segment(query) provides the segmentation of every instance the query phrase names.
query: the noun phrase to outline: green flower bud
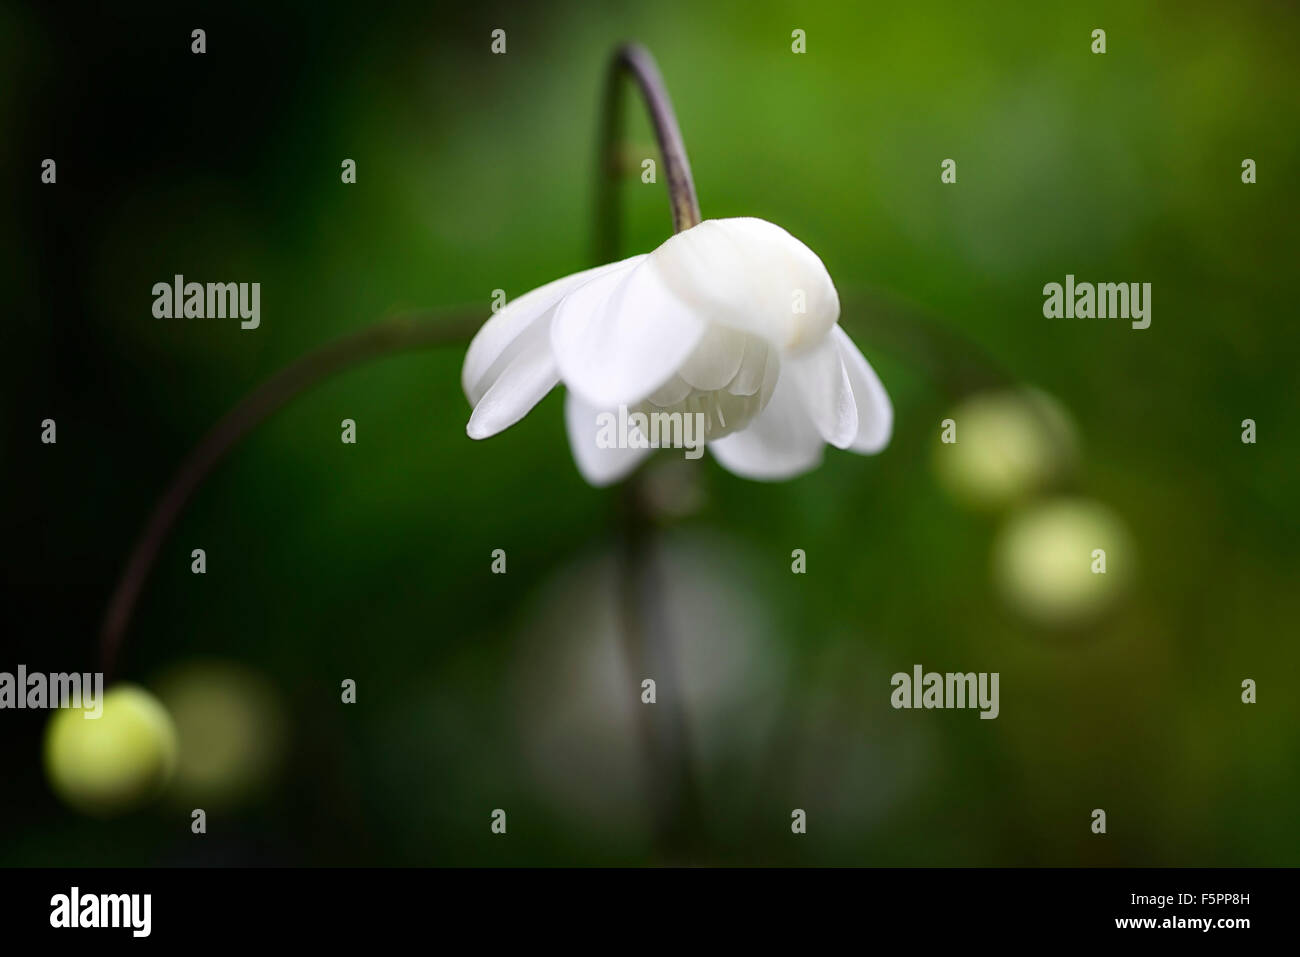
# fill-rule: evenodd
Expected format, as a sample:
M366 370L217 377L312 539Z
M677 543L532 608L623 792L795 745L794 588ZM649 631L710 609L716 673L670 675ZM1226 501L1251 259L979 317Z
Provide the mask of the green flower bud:
M69 805L91 816L108 817L136 808L155 795L166 785L174 770L177 752L177 734L169 714L153 695L136 685L120 684L104 693L100 718L87 718L85 709L59 709L47 726L44 751L46 772L54 791Z
M979 394L966 399L951 415L952 422L940 434L935 451L935 468L939 481L956 500L975 508L1000 508L1043 489L1069 474L1077 457L1077 437L1068 413L1055 399L1033 388Z
M180 748L173 793L178 801L204 807L232 807L256 798L275 777L282 764L287 745L288 723L278 692L263 676L241 665L213 660L197 660L177 666L157 682L158 693L176 722Z
M1103 505L1086 499L1057 499L1035 504L1014 514L1003 529L994 547L994 576L1008 602L1022 614L1040 624L1066 626L1083 622L1110 608L1132 581L1135 565L1134 547L1122 521Z

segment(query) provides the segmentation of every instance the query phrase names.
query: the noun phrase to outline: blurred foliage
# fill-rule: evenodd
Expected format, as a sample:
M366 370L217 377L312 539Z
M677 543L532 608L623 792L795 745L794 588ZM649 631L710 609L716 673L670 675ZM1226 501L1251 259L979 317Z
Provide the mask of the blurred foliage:
M864 4L664 3L403 5L231 4L200 16L157 2L72 16L57 7L0 5L0 170L13 198L0 208L1 276L10 299L3 354L6 617L0 670L93 670L100 613L126 554L176 464L217 417L265 376L309 348L403 308L488 304L493 288L512 296L589 264L597 103L606 59L617 41L636 37L655 53L677 106L705 216L758 215L783 225L822 255L846 302L842 320L889 388L898 416L892 446L869 460L830 450L823 468L788 485L749 484L701 461L698 500L672 531L723 544L720 571L750 594L769 635L760 740L714 733L709 710L694 716L699 734L739 744L702 755L703 823L671 856L654 847L633 800L588 821L567 790L548 787L520 703L565 695L547 669L522 670L543 593L612 546L619 493L585 487L567 452L558 393L501 437L471 443L455 348L385 360L326 383L254 433L200 492L161 555L128 637L122 677L146 684L194 655L238 661L277 688L292 731L277 788L191 838L188 814L164 803L106 823L79 816L56 801L40 771L44 714L0 713L0 861L7 864L761 862L859 864L1300 864L1300 829L1292 812L1300 775L1299 621L1300 509L1295 500L1298 345L1293 319L1298 167L1295 9L1279 3ZM1045 389L1069 411L1081 443L1075 490L1113 510L1142 556L1126 600L1087 628L1059 634L1017 617L993 587L991 548L1006 516L969 510L944 494L933 469L934 440L966 388L935 370L985 355L1001 377ZM1001 717L887 708L891 673L924 668L1001 672ZM152 319L150 287L172 276L262 282L262 325ZM1041 287L1064 278L1153 283L1153 325L1043 319ZM624 190L626 252L650 250L671 228L663 189L630 176ZM653 155L649 126L630 109L629 154ZM732 620L715 617L718 649L735 648ZM58 158L58 187L37 183L43 157ZM509 838L489 834L489 813L509 809ZM792 807L808 810L808 837L790 837ZM44 417L58 419L58 445L36 442ZM1107 809L1110 834L1089 833L1091 808ZM208 29L208 54L189 54L192 27ZM489 32L508 30L508 55L489 55ZM508 575L488 574L492 549L507 549ZM207 576L189 573L192 547L207 549ZM357 680L358 704L339 704L341 679ZM358 421L358 444L338 442L343 417ZM1239 702L1244 677L1259 681L1258 705ZM357 160L358 184L339 184L342 158ZM1108 30L1108 53L1088 52L1093 27ZM807 550L808 574L790 575L791 549ZM1259 422L1258 445L1239 442L1244 417ZM957 185L938 182L945 157L958 160ZM1244 157L1258 161L1258 185L1240 183ZM808 54L789 52L793 28L807 30ZM571 724L575 754L598 738Z

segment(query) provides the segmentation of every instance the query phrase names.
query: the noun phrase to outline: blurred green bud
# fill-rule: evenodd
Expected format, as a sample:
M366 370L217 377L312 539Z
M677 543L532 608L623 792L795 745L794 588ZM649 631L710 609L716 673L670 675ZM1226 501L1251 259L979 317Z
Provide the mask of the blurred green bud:
M179 756L173 793L178 802L206 807L231 807L254 797L269 783L282 760L285 748L287 722L278 693L262 675L241 665L215 660L202 660L183 663L157 681L159 695L174 719L179 737Z
M1037 389L1027 388L978 394L963 401L942 424L935 451L935 467L940 482L955 499L969 506L980 508L999 508L1044 488L1068 474L1075 464L1078 445L1076 431L1067 411L1056 400Z
M45 741L45 763L47 775L55 792L69 805L91 816L106 817L126 812L146 802L165 786L175 769L178 738L172 720L160 702L142 687L121 683L103 694L101 718L86 718L84 709L59 709L47 726Z
M1133 543L1122 521L1103 505L1085 499L1055 499L1031 505L1011 516L994 546L994 576L1004 596L1017 611L1040 624L1063 626L1084 622L1109 608L1132 581L1135 565Z

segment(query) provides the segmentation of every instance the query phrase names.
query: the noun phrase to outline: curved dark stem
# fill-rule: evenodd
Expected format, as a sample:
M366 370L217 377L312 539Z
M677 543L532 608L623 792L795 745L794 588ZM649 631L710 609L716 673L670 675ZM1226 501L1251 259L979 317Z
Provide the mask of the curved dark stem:
M622 133L622 78L626 76L636 84L651 120L661 156L664 176L669 195L674 233L690 228L702 221L690 167L677 119L664 82L652 55L640 44L628 43L619 47L612 58L604 88L599 146L596 215L596 260L599 265L617 259L620 213L616 192L622 164L617 146Z
M946 400L958 400L973 392L1010 388L1025 381L1023 377L1015 375L974 339L944 323L926 309L899 296L864 287L844 289L841 294L841 325L852 333L859 328L862 339L904 358L928 376Z
M656 848L671 858L688 852L699 815L700 799L693 771L677 650L664 612L664 585L654 550L655 521L640 471L626 480L617 503L620 532L619 569L624 650L642 743L650 769L651 807ZM622 78L626 75L636 82L650 116L661 155L675 234L702 221L690 168L672 104L652 55L638 44L624 44L614 53L604 91L599 146L596 214L595 261L599 264L619 259L620 210L617 189L621 172ZM656 680L656 704L640 703L640 682L648 677Z
M101 630L101 661L106 677L111 677L121 644L139 596L160 549L191 496L235 444L253 428L303 392L335 374L378 357L415 349L466 341L477 328L479 318L426 314L384 321L321 347L279 371L246 397L212 428L184 461L154 509L128 561L109 602Z

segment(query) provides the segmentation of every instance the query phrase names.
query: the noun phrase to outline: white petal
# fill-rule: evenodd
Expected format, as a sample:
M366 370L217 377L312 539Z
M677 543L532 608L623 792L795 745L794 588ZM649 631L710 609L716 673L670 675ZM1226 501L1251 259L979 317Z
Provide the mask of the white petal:
M835 326L832 333L851 386L857 410L858 428L850 447L854 451L866 454L875 454L887 445L892 434L893 414L892 404L881 382L868 362L842 328Z
M488 319L476 334L468 349L462 372L462 386L471 404L476 405L496 379L526 345L521 339L539 320L543 323L566 293L601 275L644 257L638 257L590 269L561 278L517 297Z
M662 408L672 406L684 400L692 391L692 385L679 375L675 375L647 397L651 403Z
M746 338L742 333L717 324L711 324L695 349L683 364L678 373L690 386L702 391L720 390L729 384L740 369L744 355Z
M651 449L619 448L600 448L595 440L599 431L598 416L601 412L570 390L565 399L565 419L571 450L580 473L589 484L600 487L612 484L627 475L650 453Z
M551 342L563 382L593 406L603 409L640 402L661 386L680 368L707 330L707 321L670 292L652 255L628 267L599 276L566 295L557 308L551 326Z
M838 340L828 335L816 348L782 362L781 375L788 376L798 392L811 419L823 439L840 449L847 448L854 440L859 428L858 413L853 390L842 360Z
M727 386L727 390L734 395L752 395L759 391L763 381L768 358L771 348L761 339L751 336L746 339L745 351L741 365L734 378Z
M742 477L759 480L776 481L792 478L817 466L822 459L824 444L805 408L801 397L783 367L771 399L761 414L745 429L711 443L708 447L721 464L730 471Z
M673 236L651 254L651 259L677 298L711 321L760 336L784 352L796 352L819 343L839 317L839 298L824 264L811 249L783 229L771 223L756 218L733 218L706 221Z
M467 427L467 432L472 439L482 439L495 434L516 423L542 399L558 382L558 373L547 343L536 343L519 354L506 368L476 404Z

